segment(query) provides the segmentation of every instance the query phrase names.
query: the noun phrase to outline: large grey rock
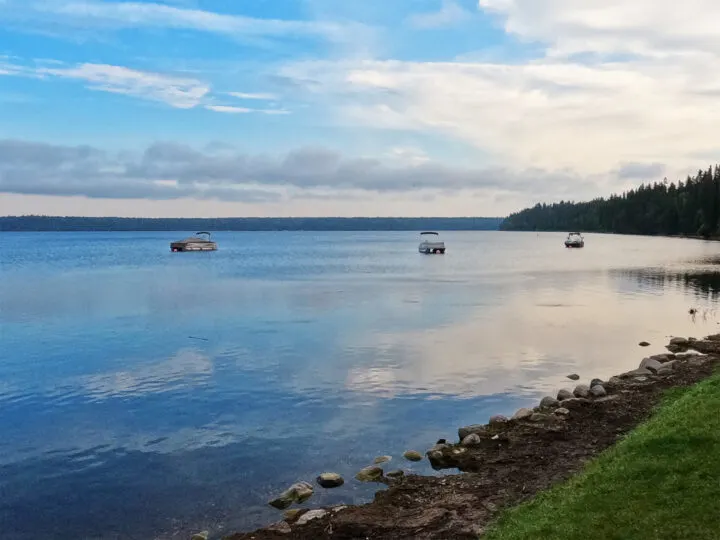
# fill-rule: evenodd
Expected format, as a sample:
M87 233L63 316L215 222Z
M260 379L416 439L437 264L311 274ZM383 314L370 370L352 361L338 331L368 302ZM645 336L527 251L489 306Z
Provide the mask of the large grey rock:
M296 521L296 525L304 525L310 521L324 517L328 512L322 509L314 509L316 510L311 510L301 515L299 519Z
M570 399L574 397L572 392L570 390L566 389L562 389L558 391L557 398L561 402L565 400Z
M595 378L590 382L590 388L591 388L597 385L601 385L605 383L600 379L596 378Z
M547 396L541 399L540 406L542 408L555 408L559 406L559 401L551 396Z
M374 460L374 464L381 464L386 463L392 460L391 456L384 455L386 456L380 456L375 458Z
M664 363L673 360L675 357L675 355L671 353L666 353L668 354L659 354L648 357L650 358L659 361L659 362Z
M515 420L523 420L527 419L533 415L533 410L532 410L528 408L521 408L513 415L512 419Z
M280 534L291 534L292 530L289 524L285 521L281 521L271 525L267 527L267 530Z
M585 398L589 397L590 393L590 388L586 385L584 385L580 384L582 385L577 385L573 392L574 396L578 398Z
M371 466L361 469L355 476L356 479L362 482L375 482L380 481L383 477L384 472L382 468L377 466Z
M560 407L554 411L554 415L555 414L559 416L566 416L570 414L570 410L566 409L568 408Z
M578 374L572 373L574 374L567 375L567 378L571 380L576 381L580 379L580 377Z
M621 378L634 378L644 376L649 376L653 374L651 371L645 368L640 368L633 370L620 375Z
M459 428L458 432L459 440L463 440L468 435L472 433L477 433L481 435L487 433L487 426L480 424L474 424L476 425L471 425Z
M602 397L607 395L607 391L605 389L602 385L596 385L592 387L591 386L590 393L591 395L596 398Z
M489 423L491 425L496 425L503 424L508 422L508 418L503 415L495 415L490 418Z
M293 484L293 485L282 493L279 497L270 501L269 504L274 507L282 510L286 509L294 503L300 504L310 498L313 494L314 490L311 484L304 482Z
M340 487L344 484L344 480L342 476L336 473L326 472L319 475L316 479L317 483L322 487L328 489Z
M661 368L663 364L657 360L650 357L642 360L640 364L639 369L647 369L655 373L659 368Z
M478 445L482 443L482 439L479 435L475 433L471 433L471 434L466 437L466 438L462 440L461 444L464 446L474 446Z
M567 400L562 401L562 407L570 410L574 410L582 407L590 403L590 400L586 398L574 398Z
M685 338L681 337L675 337L670 340L670 345L677 346L684 346L689 344L689 340Z
M407 450L403 455L403 457L409 461L415 462L422 461L423 457L419 452L412 450Z

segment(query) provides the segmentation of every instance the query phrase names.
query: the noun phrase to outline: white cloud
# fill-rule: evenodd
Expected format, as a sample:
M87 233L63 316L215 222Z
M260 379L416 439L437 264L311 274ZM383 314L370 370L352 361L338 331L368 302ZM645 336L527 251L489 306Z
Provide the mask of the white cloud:
M226 106L220 105L206 105L205 108L212 111L216 112L233 114L237 114L248 113L253 112L253 109L246 108L242 107Z
M437 12L422 13L411 15L407 20L410 25L422 29L437 28L451 26L467 20L472 16L472 15L452 0L443 0L441 8Z
M235 97L239 99L250 100L274 100L278 98L275 95L270 93L254 93L232 92L227 92L228 95Z
M186 109L196 107L210 91L209 85L198 80L165 75L157 73L135 70L126 67L102 64L82 64L75 67L51 68L37 68L34 73L64 78L84 80L90 89L123 94L150 100L163 102L173 107Z

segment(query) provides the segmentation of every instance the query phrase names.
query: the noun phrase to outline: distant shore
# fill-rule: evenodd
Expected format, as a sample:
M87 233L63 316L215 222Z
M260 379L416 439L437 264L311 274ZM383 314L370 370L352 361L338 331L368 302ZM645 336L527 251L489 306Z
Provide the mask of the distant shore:
M667 347L670 352L644 359L639 368L605 381L595 380L545 398L535 410L521 409L511 420L497 415L488 423L459 428L459 441L452 444L441 439L425 454L435 469L458 469L467 473L438 477L412 475L380 478L390 488L377 493L373 502L363 505L308 510L304 508L285 514L283 519L268 527L249 533L239 533L222 537L226 540L267 540L285 538L301 540L366 538L375 539L419 539L446 538L476 540L504 509L513 507L582 470L586 462L617 442L650 416L668 389L691 386L711 376L720 362L720 335L701 340L674 338Z

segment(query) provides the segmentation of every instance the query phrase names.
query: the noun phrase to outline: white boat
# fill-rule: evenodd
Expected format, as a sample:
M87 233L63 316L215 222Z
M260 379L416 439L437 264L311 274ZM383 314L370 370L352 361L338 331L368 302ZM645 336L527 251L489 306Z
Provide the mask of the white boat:
M439 235L437 232L421 232L421 242L418 249L421 254L444 254L446 250L444 242L438 239Z
M584 239L580 232L570 232L565 242L565 248L580 248L584 247Z
M212 241L210 233L202 231L194 234L196 235L180 241L172 242L171 245L171 252L207 251L213 251L217 250L217 246L216 242Z

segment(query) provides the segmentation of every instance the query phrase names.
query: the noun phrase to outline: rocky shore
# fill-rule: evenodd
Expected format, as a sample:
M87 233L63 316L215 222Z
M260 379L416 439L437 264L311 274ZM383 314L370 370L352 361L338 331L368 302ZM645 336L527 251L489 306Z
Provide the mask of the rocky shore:
M668 388L690 386L711 375L720 362L720 334L702 340L673 338L667 347L668 353L643 359L638 368L605 381L595 380L558 391L557 395L545 397L535 409L521 409L511 418L493 416L488 423L462 427L458 431L458 442L439 441L425 453L435 469L455 469L463 472L442 477L429 477L381 472L382 468L374 466L374 480L388 484L388 489L378 492L373 502L363 505L316 509L294 509L285 512L281 521L258 531L225 536L225 540L314 539L476 539L502 508L516 505L579 471L587 461L612 445L649 416ZM308 496L291 502L307 501ZM412 454L413 460L423 456ZM574 374L569 379L578 380Z

